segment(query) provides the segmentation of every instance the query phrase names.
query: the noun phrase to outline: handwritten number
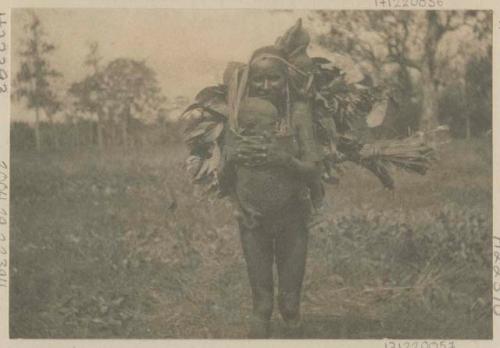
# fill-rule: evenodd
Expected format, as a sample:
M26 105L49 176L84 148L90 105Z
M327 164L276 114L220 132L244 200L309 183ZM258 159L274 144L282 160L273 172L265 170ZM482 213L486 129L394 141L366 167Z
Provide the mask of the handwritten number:
M498 305L496 305L493 307L494 311L494 314L498 316L500 316L500 305L496 304Z
M494 271L494 275L495 277L499 277L500 275L500 268L499 266L495 266L493 269Z

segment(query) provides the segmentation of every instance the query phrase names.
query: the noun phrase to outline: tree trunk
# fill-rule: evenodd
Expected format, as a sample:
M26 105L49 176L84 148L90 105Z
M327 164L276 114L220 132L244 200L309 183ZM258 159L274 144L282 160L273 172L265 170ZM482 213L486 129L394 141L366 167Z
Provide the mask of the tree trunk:
M60 148L60 144L58 135L57 128L54 122L51 119L50 126L51 130L51 134L53 145L56 150Z
M116 136L117 130L116 123L114 120L110 119L108 125L109 125L108 127L110 135L110 142L113 147L116 146Z
M56 127L53 121L53 115L49 115L45 112L46 117L48 121L49 131L50 140L50 144L53 148L57 149L59 148L59 144Z
M61 147L60 144L59 133L58 135L57 125L56 127L53 123L52 126L52 133L54 141L54 145L56 149L59 149Z
M102 115L98 115L97 124L97 141L99 150L102 151L104 147L103 138L103 119Z
M471 137L471 118L469 113L467 112L465 116L466 126L466 135L465 133L466 139L470 139Z
M463 104L461 109L463 110L465 117L465 137L467 140L471 138L471 119L472 113L471 115L472 109L470 104L469 104L472 100L472 98L470 97L472 93L471 88L468 83L468 79L466 77L465 82L465 84L464 89L462 94L463 96Z
M35 143L36 149L39 153L41 150L41 140L39 122L40 117L39 112L39 108L37 105L35 108Z
M427 64L424 64L421 77L422 79L423 99L422 112L420 119L420 130L425 132L433 129L437 127L438 123L437 119L438 111L438 92L428 67Z
M79 149L80 145L80 138L79 125L78 121L74 121L73 125L74 129L74 145L76 149Z
M127 147L128 149L128 134L127 123L127 119L126 117L122 120L121 125L121 129L122 143L122 147L126 149Z
M425 49L421 73L423 93L423 108L420 120L420 130L424 131L428 131L436 127L438 124L437 118L438 114L438 95L437 84L435 78L435 73L436 67L435 56L438 42L443 33L438 22L438 15L436 11L426 11L427 31L424 40Z
M94 128L92 122L89 122L88 130L89 128L88 137L88 143L90 147L93 147L94 145Z

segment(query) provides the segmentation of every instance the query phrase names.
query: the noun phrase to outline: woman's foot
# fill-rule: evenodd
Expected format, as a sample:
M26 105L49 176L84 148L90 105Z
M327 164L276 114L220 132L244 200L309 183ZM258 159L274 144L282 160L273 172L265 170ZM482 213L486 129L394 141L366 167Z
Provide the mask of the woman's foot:
M253 339L262 339L269 338L271 333L271 329L270 320L266 319L259 318L254 316L250 317L249 326L248 338Z
M284 338L303 338L303 327L302 322L299 318L295 320L291 320L285 321L284 336Z

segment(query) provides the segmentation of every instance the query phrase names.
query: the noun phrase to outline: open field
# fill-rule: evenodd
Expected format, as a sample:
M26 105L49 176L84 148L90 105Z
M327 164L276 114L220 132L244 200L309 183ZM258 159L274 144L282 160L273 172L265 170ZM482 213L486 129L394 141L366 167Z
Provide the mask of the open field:
M183 168L184 150L180 147L162 148L100 154L96 152L35 154L16 152L12 154L11 173L11 336L29 338L53 337L218 338L239 338L245 336L247 317L251 310L250 292L236 228L229 202L209 200L200 195L190 182ZM439 148L439 159L424 177L396 173L396 192L383 191L376 179L357 167L351 166L338 186L329 188L326 227L311 232L302 308L306 338L488 338L492 336L491 305L492 154L490 139L476 139L470 142L455 141ZM274 337L282 337L279 316L275 314Z

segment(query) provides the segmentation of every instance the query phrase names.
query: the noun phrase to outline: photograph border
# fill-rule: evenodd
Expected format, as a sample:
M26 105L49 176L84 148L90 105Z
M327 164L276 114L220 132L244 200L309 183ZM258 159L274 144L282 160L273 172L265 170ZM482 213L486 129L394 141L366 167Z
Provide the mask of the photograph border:
M500 255L500 231L498 226L500 189L499 182L495 178L499 175L500 163L499 153L500 145L500 138L497 134L500 123L495 116L500 107L500 99L498 87L500 74L500 69L497 62L500 56L500 44L498 40L500 28L500 2L493 0L443 0L443 7L433 9L440 10L462 9L493 10L493 130L493 253L493 340L441 340L431 339L427 340L381 339L360 340L310 339L299 340L193 339L14 339L9 339L9 291L7 274L7 287L0 286L0 347L71 347L86 348L106 346L111 347L135 347L139 345L150 347L162 347L166 345L178 347L230 347L234 346L291 347L311 345L326 347L372 347L397 348L412 347L412 342L419 342L418 347L424 348L423 342L437 342L437 348L440 342L453 342L456 348L486 348L500 347L500 259L495 262L495 255ZM156 0L142 1L120 0L85 0L77 1L49 0L37 1L20 0L0 1L0 13L5 13L0 19L7 21L0 30L5 29L8 33L6 37L7 81L9 91L11 91L10 63L12 65L10 46L11 22L10 9L15 8L148 8L219 9L224 8L239 9L348 9L381 10L394 8L376 6L377 0L287 0L271 0L209 1L193 0L189 1L175 0L164 1ZM0 173L2 163L10 164L10 94L0 92ZM9 232L8 225L0 225L0 265L3 259L8 259L8 255L3 255L2 250L9 252ZM9 213L9 202L0 198L0 214L4 210ZM411 8L408 10L423 10L432 8ZM8 167L2 171L10 176ZM0 62L4 53L0 51ZM499 274L495 274L495 270L499 270ZM429 344L427 348L435 347ZM396 343L391 347L390 342Z

